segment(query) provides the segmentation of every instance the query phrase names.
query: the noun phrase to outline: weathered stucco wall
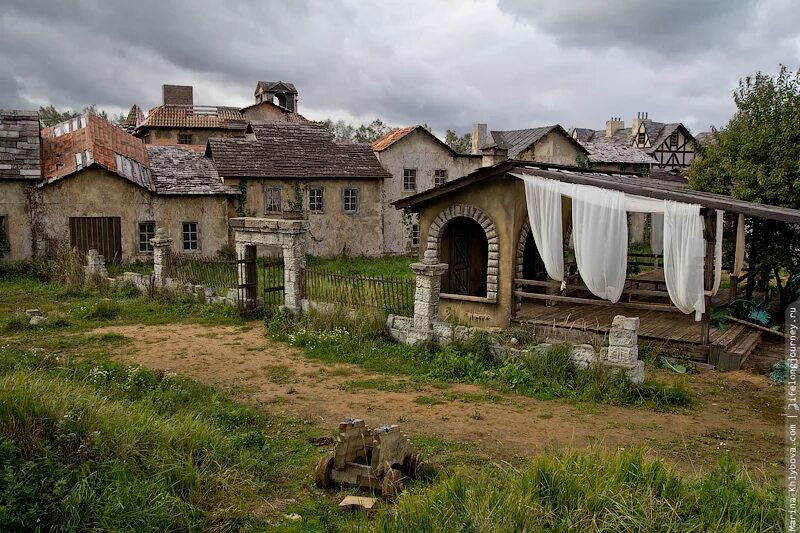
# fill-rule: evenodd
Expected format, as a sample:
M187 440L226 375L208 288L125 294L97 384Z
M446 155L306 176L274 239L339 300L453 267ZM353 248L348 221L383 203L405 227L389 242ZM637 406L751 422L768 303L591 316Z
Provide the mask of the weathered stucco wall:
M144 135L150 135L147 139L147 144L160 145L178 145L178 134L192 134L192 145L205 145L209 138L220 137L244 137L244 130L238 130L207 129L197 128L153 128L143 133L137 134L137 136L144 138Z
M457 156L424 133L416 130L381 152L375 152L381 164L392 174L393 178L384 181L384 212L383 216L384 252L388 254L406 254L415 252L410 235L410 227L403 222L403 212L392 207L391 202L429 189L434 187L434 170L443 169L447 171L447 182L461 177L481 167L481 157ZM417 169L417 186L415 191L404 191L403 186L403 177L404 169Z
M245 108L242 112L247 120L258 121L287 121L287 113L278 108L274 105L265 102Z
M420 215L422 242L426 242L431 224L441 211L453 205L460 204L477 207L489 215L497 229L499 250L498 294L496 303L461 299L457 296L443 295L440 304L440 318L444 320L455 318L460 323L472 326L507 326L510 321L513 302L512 291L512 282L515 272L515 254L521 228L527 216L522 181L515 178L499 177L482 182L478 185L433 201L421 210Z
M227 199L221 196L156 196L124 179L99 168L91 168L36 190L35 216L38 223L40 247L44 248L43 241L49 238L52 246L69 246L69 217L120 217L123 261L146 258L151 254L141 254L138 250L138 222L156 221L156 227L165 227L175 242L175 250L181 250L183 222L197 222L199 226L200 253L204 255L214 255L228 243L227 214Z
M336 180L310 180L300 182L303 202L303 210L309 221L310 233L308 244L308 252L313 255L326 257L346 254L372 256L381 255L383 242L382 219L382 193L383 181L378 179L362 180L334 179ZM245 212L236 213L236 199L231 201L231 217L246 215L258 217L281 216L281 213L265 213L264 187L282 187L282 202L284 211L289 208L289 203L295 200L294 180L247 179L246 199L244 205ZM359 189L358 211L354 213L343 213L343 191L346 187ZM323 188L324 208L322 213L309 212L308 187L319 187ZM224 183L238 188L242 179L226 178Z
M32 254L32 235L31 222L29 213L28 196L31 184L23 181L0 181L0 216L6 217L8 244L8 251L0 250L0 261L14 261L29 258Z
M577 158L583 154L576 146L562 135L552 130L535 143L532 148L519 153L516 159L563 165L575 166L577 163Z

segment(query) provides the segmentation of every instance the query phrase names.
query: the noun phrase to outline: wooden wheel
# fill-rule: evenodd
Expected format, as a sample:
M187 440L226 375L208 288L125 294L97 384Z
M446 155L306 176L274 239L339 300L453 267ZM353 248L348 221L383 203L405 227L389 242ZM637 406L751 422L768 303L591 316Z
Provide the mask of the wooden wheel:
M326 488L330 487L330 473L333 468L334 460L333 455L328 455L320 459L315 468L315 482L318 487L322 488Z
M422 463L421 454L417 453L412 453L405 458L404 465L405 474L412 478L416 478L420 472L422 467Z
M387 472L384 477L382 482L381 489L382 494L385 499L389 500L393 499L403 491L404 487L402 481L403 476L401 471L392 467Z

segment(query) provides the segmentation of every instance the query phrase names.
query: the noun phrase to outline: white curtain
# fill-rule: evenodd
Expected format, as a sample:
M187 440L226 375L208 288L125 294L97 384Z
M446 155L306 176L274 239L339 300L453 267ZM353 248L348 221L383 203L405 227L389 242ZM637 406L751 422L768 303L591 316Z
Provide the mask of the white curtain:
M657 255L663 255L663 228L664 222L663 213L651 213L651 227L650 244L652 252Z
M705 308L703 277L704 251L703 226L699 205L681 203L664 200L664 276L671 301L683 312L688 314L694 312L696 321L700 320Z
M533 238L548 275L553 279L564 284L564 269L561 196L559 181L524 175L523 179L525 187L528 216Z
M576 185L572 195L573 235L577 267L583 281L594 295L614 302L618 301L624 288L626 273L628 238L627 215L625 207L625 193L587 186Z

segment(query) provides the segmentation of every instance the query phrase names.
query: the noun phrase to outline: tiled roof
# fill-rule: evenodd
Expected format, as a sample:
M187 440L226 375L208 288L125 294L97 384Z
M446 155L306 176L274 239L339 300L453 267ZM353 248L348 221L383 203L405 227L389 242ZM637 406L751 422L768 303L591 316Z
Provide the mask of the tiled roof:
M562 134L576 145L579 149L584 150L582 146L574 141L569 135L561 126L555 125L517 130L492 131L491 136L499 149L508 150L508 158L514 158L527 149L533 144L549 133L555 131Z
M282 85L291 93L297 94L297 91L294 85L291 83L279 81L275 82L265 81L258 81L256 89L256 93L260 89L266 92L272 91L273 89L279 85Z
M374 151L382 151L414 131L419 126L410 126L412 127L396 128L383 137L373 142L371 146Z
M40 154L39 118L37 111L13 110L0 110L0 180L14 179L19 180L39 179L41 177Z
M150 110L147 117L136 129L139 130L156 127L181 128L211 128L239 130L244 130L248 122L238 108L231 107L213 106L165 105L161 105Z
M216 169L212 160L200 153L180 147L147 145L147 152L156 193L160 195L216 195L239 194L239 189L225 186Z
M42 177L46 178L48 183L72 174L89 166L96 164L150 191L154 191L154 185L150 174L147 153L143 142L120 128L93 114L87 114L48 128L41 129L42 145Z
M278 122L254 123L249 130L255 135L255 139L225 138L211 138L206 153L212 157L219 173L223 177L306 178L369 178L382 179L392 177L379 163L369 144L337 144L331 135L321 126Z
M133 133L137 126L142 123L145 119L144 113L138 105L133 104L126 118L122 124L123 129L130 133Z
M606 137L596 136L594 141L579 141L589 153L588 158L591 163L618 163L641 164L652 164L655 160L643 151L629 144L620 143Z

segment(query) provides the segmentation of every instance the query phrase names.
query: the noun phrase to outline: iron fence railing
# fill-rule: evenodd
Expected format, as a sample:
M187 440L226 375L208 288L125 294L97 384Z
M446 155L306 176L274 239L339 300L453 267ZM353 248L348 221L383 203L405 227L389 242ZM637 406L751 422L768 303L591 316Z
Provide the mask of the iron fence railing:
M307 268L305 272L305 290L306 296L309 300L336 304L352 308L368 307L383 310L390 314L405 315L413 314L415 284L413 280L389 277L356 276L315 268Z

